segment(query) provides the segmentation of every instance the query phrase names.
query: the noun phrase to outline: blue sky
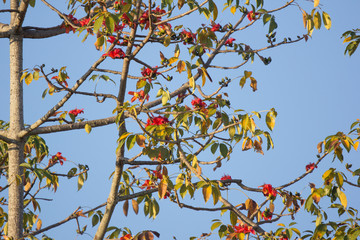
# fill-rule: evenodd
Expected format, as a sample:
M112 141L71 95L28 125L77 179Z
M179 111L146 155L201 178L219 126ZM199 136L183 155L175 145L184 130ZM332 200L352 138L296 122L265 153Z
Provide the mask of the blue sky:
M358 0L350 0L340 4L333 1L321 1L322 9L331 15L332 23L331 30L322 29L313 33L313 37L307 42L301 42L265 51L263 55L272 57L272 64L265 66L257 60L252 64L248 64L238 70L227 73L211 70L209 72L215 81L209 88L214 89L221 78L225 76L233 78L243 75L244 70L252 71L258 82L258 90L254 93L247 84L242 90L237 82L223 91L231 96L231 106L235 109L244 109L249 112L267 110L274 107L278 113L275 129L272 134L276 149L266 151L264 156L251 151L243 152L239 149L234 152L229 162L223 162L223 167L214 172L209 167L206 174L209 178L219 179L222 175L227 174L243 180L244 184L254 187L267 183L277 186L290 181L304 172L306 164L316 161L316 145L327 136L339 131L348 132L350 124L360 117L359 98L360 81L358 71L360 55L357 51L351 58L344 56L345 46L340 38L342 33L350 29L359 27L358 11L360 4ZM74 167L72 162L86 164L90 167L89 179L78 193L75 180L69 181L62 179L57 193L43 192L40 197L54 198L52 202L43 202L41 215L43 227L65 218L80 205L85 211L106 201L110 186L109 176L113 170L117 135L116 125L93 129L90 135L83 130L43 135L50 148L50 153L54 154L59 151L70 160L62 167L55 167L60 173ZM24 68L30 68L45 63L47 68L66 66L70 77L69 84L80 77L101 54L93 46L94 39L90 38L84 43L74 33L43 40L26 39L24 43ZM207 213L181 209L165 200L160 200L160 214L155 220L144 218L141 205L138 217L131 212L127 218L122 214L122 202L116 208L111 225L122 227L127 226L135 232L147 229L158 231L161 235L160 239L172 239L173 235L179 240L201 235L202 232L209 232L212 219L220 218L220 213ZM41 98L42 91L47 87L45 81L39 80L24 88L25 122L29 124L33 123L61 98L61 95ZM64 106L63 110L70 110L74 108L85 108L83 117L87 120L111 116L115 103L108 100L102 104L96 103L94 98L76 96ZM277 15L278 29L277 36L279 40L285 37L293 38L306 32L303 26L301 13L295 5ZM8 39L0 39L1 48L0 57L0 69L3 77L0 89L0 119L8 120L9 87L8 78ZM24 25L48 27L62 23L60 18L38 1L35 9L30 8ZM253 27L234 36L237 41L248 43L256 49L265 45L267 28L259 20ZM345 170L329 156L312 175L289 189L302 192L306 198L309 191L308 183L313 182L320 187L322 173L330 167L336 167ZM89 235L76 235L76 222L71 222L49 232L48 235L58 239L91 239L95 230L90 227L91 222L80 218L81 225L88 224ZM141 59L159 65L159 45L152 45L144 49ZM238 204L245 201L247 197L239 191L235 190L228 193L229 199ZM98 92L117 92L118 85L103 82L98 85ZM350 205L359 208L359 202L353 198L360 195L350 186L347 191ZM217 63L233 65L240 62L240 57L227 55ZM305 231L311 218L308 214L299 214L299 228ZM207 22L205 18L196 14L187 21L193 30L199 26L193 23ZM353 163L355 169L359 167L359 153L346 154L345 160ZM186 81L186 75L175 73L174 83L167 84L170 89ZM108 59L104 65L113 69L121 69L121 60ZM223 25L234 18L226 12L217 20ZM196 195L195 201L189 201L196 206L204 205L202 195ZM88 81L81 90L94 91L94 84ZM298 1L307 10L311 9L312 3L308 1ZM8 14L0 13L0 22L8 22ZM134 75L140 75L139 67L135 66L130 69ZM54 5L65 11L65 4L54 1ZM221 218L225 223L229 223L229 217L227 213ZM207 160L214 157L209 153L201 156ZM134 83L130 83L128 91L133 90ZM174 178L178 171L175 167L172 171ZM277 1L274 5L279 6L285 1ZM254 195L253 199L263 199L258 195ZM185 55L186 49L182 49L181 53ZM211 207L211 200L205 206ZM217 239L216 235L209 239ZM281 205L279 198L276 202ZM8 4L0 6L6 8Z

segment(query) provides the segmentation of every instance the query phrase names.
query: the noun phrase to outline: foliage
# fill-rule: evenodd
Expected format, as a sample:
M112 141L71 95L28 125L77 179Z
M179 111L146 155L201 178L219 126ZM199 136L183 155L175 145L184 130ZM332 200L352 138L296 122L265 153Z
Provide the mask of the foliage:
M220 211L222 216L227 211L230 218L215 219L210 227L211 233L201 235L198 239L204 239L212 234L228 239L244 239L250 237L286 240L296 237L316 239L356 239L360 233L356 209L348 205L344 189L344 183L360 187L360 169L353 170L351 165L346 165L347 174L332 167L323 174L324 185L318 188L312 183L309 197L287 190L289 186L309 176L324 158L329 155L343 163L344 157L343 151L357 150L360 137L360 120L354 121L348 134L340 132L327 137L319 144L317 161L308 165L304 174L281 186L275 187L268 183L255 188L244 185L242 180L226 175L221 180L208 178L204 165L213 165L215 170L222 167L222 162L232 160L232 154L235 148L262 154L275 147L271 135L275 127L277 112L274 108L260 112L243 110L231 102L231 97L223 90L231 85L242 89L248 85L255 93L259 83L254 72L244 70L241 76L234 78L227 77L228 71L236 71L249 62L259 61L267 65L271 63L271 57L263 55L263 51L285 45L307 40L322 26L329 30L331 26L330 16L319 7L319 1L315 0L312 10L308 13L293 0L271 9L266 9L264 0L247 1L243 4L238 1L226 0L223 10L217 1L207 0L203 2L179 0L175 2L168 0L148 2L126 0L114 1L70 0L68 4L69 14L63 14L44 0L41 1L61 17L63 22L52 29L40 29L18 26L23 37L30 39L37 30L39 36L45 38L50 30L55 35L75 33L83 37L83 41L93 41L99 57L84 75L75 81L65 66L49 69L43 64L24 69L20 78L27 85L32 84L33 80L44 80L46 87L42 94L43 98L61 97L60 101L55 105L36 122L13 135L7 122L0 121L0 177L6 178L12 175L8 172L10 144L24 142L24 161L18 166L23 168L23 174L16 176L16 184L24 188L23 234L25 238L36 239L46 231L71 220L77 221L77 234L86 234L87 225L80 227L78 218L87 218L97 230L96 236L107 234L107 239L153 239L161 234L149 229L134 234L129 226L109 226L109 220L116 205L122 203L125 217L131 207L137 215L141 207L145 216L155 219L160 211L160 200L170 201L181 208L187 208L197 211ZM112 175L112 189L106 203L86 211L79 207L61 222L43 228L41 218L40 192L47 190L55 192L60 188L59 178L77 179L77 187L80 191L88 178L89 166L78 163L68 170L63 169L69 164L69 156L60 152L51 155L42 134L83 129L90 134L94 128L115 123L118 127L118 136L116 152L116 166ZM114 111L108 118L88 120L79 116L86 113L86 107L67 110L63 106L74 94L94 97L100 103L111 100ZM288 38L278 41L276 36L279 25L275 16L293 4L299 7L306 32L295 39ZM260 225L276 222L288 216L294 221L296 213L303 208L316 217L314 229L301 233L292 221L287 226L279 222L278 227L271 225L273 231L265 231ZM268 44L264 48L254 49L251 44L238 40L241 32L253 26L259 20L267 27L266 36ZM91 92L83 92L78 89L86 80L116 83L118 94ZM349 42L345 52L352 56L359 43L358 29L344 33L345 42ZM245 201L232 203L225 197L231 186L236 186L247 192ZM332 208L337 209L339 217L346 213L348 219L330 220L320 202L324 198L329 198ZM214 58L221 59L224 54L237 54L242 62L234 66L214 65ZM7 208L0 208L0 235L10 240ZM150 44L157 45L151 52L161 58L159 62L142 60L143 49ZM208 22L191 25L179 24L189 15L195 18L194 14L204 15ZM193 206L192 201L196 194L201 194L205 203L210 202L215 206L209 208ZM236 21L221 25L216 22L220 14L235 16ZM107 61L117 61L119 69L99 69L100 65ZM216 80L212 78L210 69L221 71L223 77L215 88ZM213 154L213 160L203 160L204 152ZM23 5L35 7L35 1L21 1ZM5 196L0 201L2 205L12 204ZM0 36L13 37L13 31L4 32ZM5 191L13 182L0 186L0 191ZM349 174L358 178L356 183L350 182ZM126 128L131 121L136 123L136 128ZM26 8L22 12L17 9L13 14L26 14ZM131 80L136 82L135 86L127 85ZM51 239L46 234L41 239Z

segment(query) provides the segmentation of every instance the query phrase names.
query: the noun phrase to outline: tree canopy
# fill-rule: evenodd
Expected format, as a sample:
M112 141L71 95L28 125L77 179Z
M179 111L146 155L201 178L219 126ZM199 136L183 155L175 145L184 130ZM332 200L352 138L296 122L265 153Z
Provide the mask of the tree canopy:
M326 3L292 0L287 2L243 1L154 1L129 0L117 1L70 0L66 3L29 0L3 2L9 8L0 11L12 17L0 22L0 37L10 40L9 83L2 83L10 100L1 100L9 109L10 119L0 114L0 191L8 195L1 198L0 220L1 236L6 239L52 239L54 228L62 238L70 225L77 229L71 234L98 239L150 239L176 235L172 229L180 228L187 233L186 224L194 225L193 214L211 213L201 220L207 229L193 227L197 234L190 239L243 239L251 237L286 240L291 238L332 239L356 239L360 233L356 201L346 190L359 188L360 168L346 153L356 151L359 145L360 119L338 121L342 129L334 128L332 133L320 134L304 123L294 127L290 120L285 142L295 142L297 146L278 146L274 136L282 114L272 102L280 92L273 88L275 79L268 79L273 63L285 57L286 68L298 68L297 55L312 42L319 31L329 30L334 22L326 10ZM345 109L358 116L353 96L341 92L339 85L337 94L331 100L310 102L319 106L318 113L310 115L299 105L288 111L302 112L303 121L319 125L318 119L324 108L331 108L339 98L347 98ZM353 57L359 42L359 30L355 28L338 35L346 45L340 50ZM161 223L161 231L151 223L142 228L138 221L161 218L162 214L173 213L175 207L186 213L183 217L169 214L177 224ZM283 161L258 159L263 155L271 155L274 147L284 151ZM287 82L280 84L282 89L293 83L290 94L300 94L289 75ZM310 158L299 164L293 162L301 152L309 152ZM319 58L315 70L322 69L321 54L314 49L310 58ZM328 90L314 81L308 92ZM298 142L297 135L310 130L313 136ZM299 69L304 78L311 79L312 69ZM305 214L313 223L300 226ZM267 89L269 97L258 99L262 93L259 89ZM135 223L128 221L134 213L139 215ZM31 11L45 17L32 18ZM358 83L350 82L350 93ZM277 71L280 78L289 70ZM286 57L276 54L281 48L283 52ZM163 235L165 225L170 235ZM341 111L338 106L333 112Z

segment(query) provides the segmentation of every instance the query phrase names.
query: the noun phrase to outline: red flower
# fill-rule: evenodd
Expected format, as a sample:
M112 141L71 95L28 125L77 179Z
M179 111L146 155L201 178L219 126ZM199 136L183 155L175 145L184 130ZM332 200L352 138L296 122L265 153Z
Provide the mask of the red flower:
M257 15L259 15L259 13L253 13L253 11L249 11L251 12L248 12L247 16L249 20L250 21L255 20Z
M167 197L170 197L170 192L167 191L164 196L164 199L167 199Z
M221 25L219 24L213 24L211 30L212 32L219 31L221 27Z
M107 42L111 43L111 44L115 42L116 40L116 37L112 36L109 36ZM118 41L115 43L119 44L119 41Z
M223 178L222 176L220 180L231 180L232 179L230 175L224 175Z
M68 84L66 80L62 80L62 82L59 78L59 76L54 76L50 79L55 79L61 86L65 86L62 84L65 84L66 89L68 86ZM66 79L69 79L68 75L67 77L66 75Z
M61 166L62 164L63 166L63 161L66 161L66 158L62 156L62 154L63 153L59 152L57 154L52 156L51 163L51 164L55 164L58 160Z
M89 18L85 18L77 22L83 27L84 26L87 26L89 23L91 19Z
M273 200L274 199L276 198L277 192L272 186L271 184L265 184L261 186L258 186L263 188L262 193L263 191L264 196L268 196L269 198Z
M240 222L239 226L234 226L233 228L236 233L243 233L245 234L250 233L255 234L255 232L252 227L245 224L241 224Z
M118 48L114 48L114 49L106 54L101 55L106 57L107 56L108 56L112 58L113 59L123 59L125 57L125 53L120 49Z
M194 43L195 40L196 42L196 34L194 34L191 32L189 32L185 30L184 30L180 33L180 37L182 38L184 46L186 44Z
M163 179L163 175L158 171L154 170L152 170L153 174L153 176L159 179Z
M139 21L140 25L146 29L150 28L149 27L149 12L148 10L144 12L139 19ZM152 10L152 13L156 15L160 15L165 13L166 11L158 7L154 10ZM161 21L161 17L152 17L152 22L155 23Z
M203 102L200 98L194 98L196 99L192 100L191 104L192 104L195 110L195 108L199 108L201 109L206 107L207 105L207 104Z
M130 28L132 26L132 22L126 13L124 13L121 18L122 21L124 25L128 25Z
M145 189L145 187L147 191L148 190L156 187L154 186L152 181L150 180L145 180L144 184L141 186L140 187L141 189Z
M145 127L146 127L150 125L159 125L157 126L168 124L169 122L168 118L160 116L156 117L150 118L147 120L147 123Z
M147 80L151 83L152 80L156 78L156 76L160 73L157 73L157 66L153 69L147 68L143 69L143 71L141 73L144 78L145 76Z
M316 166L315 163L308 163L310 164L306 165L306 171L312 170L316 168L317 168L317 164Z
M233 38L228 38L225 43L225 45L232 47L233 43L234 40L235 42L235 39Z
M83 109L85 108L81 109L79 109L75 108L75 109L69 111L68 113L71 114L76 117L78 114L84 113Z
M271 209L266 208L265 211L262 212L262 218L265 220L271 220L272 218L273 213L269 210Z
M119 239L121 240L131 240L132 239L132 235L131 234L128 234L124 235L124 236Z
M71 31L73 31L75 34L75 30L77 30L70 25L65 22L63 23L62 24L60 28L65 28L65 32L68 33ZM67 16L68 20L69 20L76 25L77 24L79 23L77 19L72 15L71 14Z
M137 99L139 99L140 102L144 101L146 98L147 102L149 100L149 96L148 94L144 94L146 93L142 90L138 92L129 91L128 94L133 95L132 100L131 98L131 102L133 102Z

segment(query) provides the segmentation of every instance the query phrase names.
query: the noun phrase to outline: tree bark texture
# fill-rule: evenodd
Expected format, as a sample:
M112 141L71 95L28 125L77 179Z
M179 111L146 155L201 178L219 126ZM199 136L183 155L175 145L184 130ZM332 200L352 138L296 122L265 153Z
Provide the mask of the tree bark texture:
M23 171L20 165L24 160L24 140L18 137L19 132L23 129L24 125L23 120L23 90L22 83L20 80L22 68L23 56L23 39L21 30L21 26L16 26L18 13L12 11L11 16L11 23L12 31L9 38L10 42L10 119L9 135L13 142L9 144L9 156L8 175L9 191L8 214L8 236L17 239L21 238L23 234L23 184L22 179L23 175ZM11 9L17 10L19 7L17 0L11 0Z

